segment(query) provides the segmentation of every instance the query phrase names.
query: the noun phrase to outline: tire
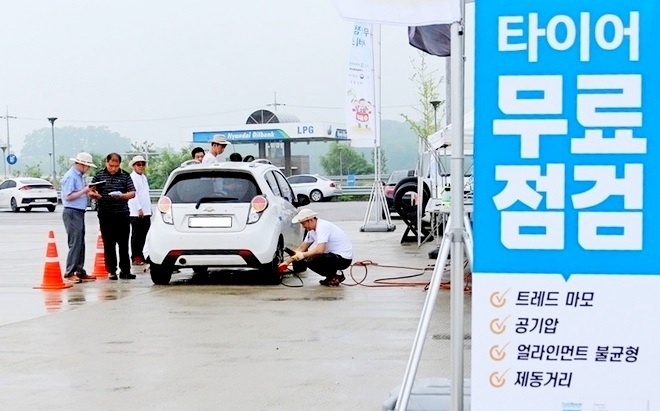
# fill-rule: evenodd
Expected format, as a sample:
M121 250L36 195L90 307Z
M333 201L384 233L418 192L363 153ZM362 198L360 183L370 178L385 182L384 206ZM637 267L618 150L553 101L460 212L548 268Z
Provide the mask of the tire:
M153 283L157 285L168 285L171 279L172 274L173 270L171 267L167 267L162 265L156 264L152 262L150 265L150 272L151 278Z
M270 263L264 264L261 269L267 283L276 285L281 283L281 277L279 271L279 265L284 259L284 251L283 240L280 236L277 247L274 254L273 259Z
M322 192L319 190L316 189L311 191L309 196L311 201L314 202L318 202L323 201L323 197L324 199Z
M49 212L54 212L56 208L56 206L51 206L53 205L47 207L47 208Z
M31 206L27 206L26 208L25 206L25 211L28 212L32 211L32 207Z
M12 197L10 201L10 205L12 213L13 212L19 212L20 210L21 209L17 206L16 199Z
M394 197L394 206L396 211L401 217L411 221L416 220L417 216L417 205L405 201L403 197L407 194L412 194L417 193L417 177L402 180L396 187ZM424 186L422 196L422 210L424 210L430 197L430 190L426 184Z

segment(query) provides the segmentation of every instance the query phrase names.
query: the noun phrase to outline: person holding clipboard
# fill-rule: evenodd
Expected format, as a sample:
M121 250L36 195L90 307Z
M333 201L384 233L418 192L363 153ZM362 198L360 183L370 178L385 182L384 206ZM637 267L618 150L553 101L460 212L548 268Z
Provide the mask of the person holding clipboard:
M103 183L99 181L95 184L85 184L85 174L94 166L92 156L88 153L82 152L70 160L75 162L62 178L61 195L64 209L62 215L63 221L67 235L68 249L64 279L72 283L80 283L84 281L94 281L97 277L87 274L84 268L85 252L85 221L84 216L87 208L88 198L95 199L100 198L100 194L96 191L96 185Z
M135 275L131 273L131 262L129 256L129 247L130 225L128 201L135 197L135 188L130 174L120 168L122 157L117 153L111 153L106 156L105 168L97 173L92 179L92 183L106 182L97 186L97 190L100 195L97 214L104 246L105 263L110 280L125 279L136 279ZM117 277L117 265L119 266L120 273ZM119 255L119 262L117 256L117 250Z

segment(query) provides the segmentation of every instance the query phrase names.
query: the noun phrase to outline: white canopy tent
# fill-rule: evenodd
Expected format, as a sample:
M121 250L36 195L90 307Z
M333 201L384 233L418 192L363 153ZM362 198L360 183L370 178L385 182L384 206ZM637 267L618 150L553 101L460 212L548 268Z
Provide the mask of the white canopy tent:
M446 149L447 154L451 153L451 147L453 135L452 130L452 126L450 123L449 125L427 137L429 150ZM470 110L464 117L464 154L473 154L474 128L474 112Z

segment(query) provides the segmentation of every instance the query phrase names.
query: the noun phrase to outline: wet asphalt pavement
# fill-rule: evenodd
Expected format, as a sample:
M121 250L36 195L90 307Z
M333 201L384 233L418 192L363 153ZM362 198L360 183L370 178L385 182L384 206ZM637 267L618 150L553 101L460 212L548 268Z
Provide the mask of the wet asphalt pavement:
M391 390L401 383L426 294L423 286L430 280L433 261L427 255L437 244L399 244L406 225L395 219L396 231L361 233L367 203L330 202L310 205L323 218L337 222L349 235L355 247L355 260L369 260L379 265L368 265L363 285L354 285L365 276L365 267L354 267L341 287L329 288L318 285L319 276L312 272L285 276L284 285L270 286L256 283L248 273L216 272L209 278L194 277L189 269L174 275L171 286L154 286L142 267L133 267L137 280L98 280L55 292L32 289L42 282L48 231L54 229L60 263L64 265L67 249L60 208L54 212L0 212L0 247L3 265L0 275L0 405L1 409L101 409L354 410L379 410ZM437 301L417 377L449 377L449 291L442 291ZM95 212L87 212L86 265L90 273L94 263L98 225ZM466 295L466 336L469 332L470 295ZM466 376L469 376L469 338L466 342ZM387 278L413 275L417 277L392 280Z

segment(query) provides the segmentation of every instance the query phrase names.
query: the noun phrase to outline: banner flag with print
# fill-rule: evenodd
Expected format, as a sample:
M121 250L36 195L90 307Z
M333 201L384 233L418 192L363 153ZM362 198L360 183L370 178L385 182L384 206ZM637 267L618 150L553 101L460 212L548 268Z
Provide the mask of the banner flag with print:
M356 23L354 27L349 58L349 65L348 69L345 113L347 133L353 147L374 147L381 143L377 141L376 124L375 89L373 62L373 36L371 24Z

